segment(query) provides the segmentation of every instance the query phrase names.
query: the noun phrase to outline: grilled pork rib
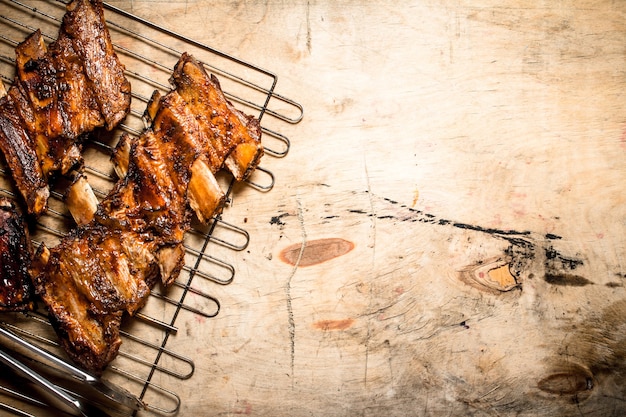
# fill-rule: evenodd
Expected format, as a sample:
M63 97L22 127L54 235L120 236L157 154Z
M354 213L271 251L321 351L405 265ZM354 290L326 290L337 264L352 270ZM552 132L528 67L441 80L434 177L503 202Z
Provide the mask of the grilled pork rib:
M0 287L0 311L25 311L33 309L34 290L29 271L33 254L27 226L21 214L10 199L1 196L0 201L0 279L2 283Z
M213 148L206 156L210 156L210 165L218 171L224 164L238 181L246 179L258 164L263 154L263 148L261 144L261 127L258 119L245 114L234 107L231 102L226 99L218 80L214 75L208 76L203 68L189 54L184 54L175 67L171 80L177 92L187 104L191 112L198 115L200 125L203 130L204 135L208 140L207 149Z
M48 181L53 173L58 172L64 174L81 161L79 145L81 136L101 126L111 130L126 116L130 108L130 84L124 75L124 69L113 49L109 33L105 23L101 0L73 0L67 7L57 39L46 47L41 33L38 29L16 47L16 77L6 96L0 99L0 146L19 190L26 201L29 213L39 216L46 208L49 194Z
M121 177L110 192L97 206L89 221L73 230L56 248L40 247L35 262L35 287L48 309L54 326L68 355L85 368L99 374L115 356L121 343L119 328L123 313L134 314L144 303L152 287L160 282L167 287L177 278L184 264L183 237L189 229L194 210L199 219L206 221L222 208L224 197L213 175L224 166L226 160L237 147L244 143L260 147L260 128L258 122L236 110L225 98L215 78L208 75L200 63L185 53L176 68L186 67L184 93L179 92L179 85L174 81L174 90L165 95L155 94L146 111L149 127L138 137L122 136L113 156L116 171ZM78 184L70 198L87 212L92 211ZM258 162L258 157L247 166L242 166L242 172L250 172Z

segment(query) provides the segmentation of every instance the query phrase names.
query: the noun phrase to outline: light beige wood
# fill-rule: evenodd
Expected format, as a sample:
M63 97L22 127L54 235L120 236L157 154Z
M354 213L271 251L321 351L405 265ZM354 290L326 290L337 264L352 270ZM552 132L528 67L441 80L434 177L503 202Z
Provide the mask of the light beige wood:
M291 150L285 159L266 157L262 165L275 173L276 185L268 194L240 186L224 218L247 229L252 239L246 251L226 255L238 270L235 281L229 286L206 286L221 302L221 314L208 321L187 313L167 345L195 357L196 369L192 379L175 384L183 400L180 415L327 416L489 416L512 415L617 416L626 414L626 269L626 193L626 3L618 1L536 2L510 0L382 2L352 1L233 2L216 0L168 2L131 0L112 3L176 31L257 64L278 74L277 92L303 104L304 119L295 125L263 120L291 139ZM292 109L278 102L271 105L288 112Z
M283 128L294 144L288 158L267 163L277 175L277 185L269 194L237 194L230 215L245 219L252 239L248 254L232 257L239 271L235 283L220 290L223 309L217 319L191 331L197 342L209 345L185 400L185 414L211 407L213 416L238 414L286 416L325 415L618 415L626 411L624 331L625 179L625 5L615 2L540 3L534 6L524 2L415 2L404 4L353 2L246 3L237 7L226 2L171 4L164 23L200 38L277 72L279 92L304 104L305 118L300 124ZM297 253L322 239L342 239L355 245L352 251L312 266L298 266L307 250L292 265L281 260L281 253L291 247ZM490 229L530 232L516 237L528 243L512 244L501 235L451 225L455 222ZM511 289L509 276L489 277L514 261L518 286ZM145 3L132 3L135 8L158 20ZM581 261L574 269L559 257Z

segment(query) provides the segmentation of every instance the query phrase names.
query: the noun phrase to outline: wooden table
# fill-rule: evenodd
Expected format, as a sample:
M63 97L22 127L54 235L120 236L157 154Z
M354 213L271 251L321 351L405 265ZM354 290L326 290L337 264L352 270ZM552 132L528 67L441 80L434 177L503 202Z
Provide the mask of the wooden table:
M133 0L111 2L147 19L278 73L277 93L303 104L304 118L296 125L263 119L289 138L292 146L286 158L266 158L262 165L273 172L277 183L268 194L244 186L236 190L224 217L250 232L249 248L230 257L238 273L233 284L210 288L221 303L220 315L208 321L186 313L169 345L195 358L195 375L175 388L183 399L180 415L331 416L491 416L510 415L617 416L626 414L626 204L626 4L618 1L530 2L511 0L382 2L350 1L233 2L216 0L162 2ZM272 106L290 112L290 108L277 101Z

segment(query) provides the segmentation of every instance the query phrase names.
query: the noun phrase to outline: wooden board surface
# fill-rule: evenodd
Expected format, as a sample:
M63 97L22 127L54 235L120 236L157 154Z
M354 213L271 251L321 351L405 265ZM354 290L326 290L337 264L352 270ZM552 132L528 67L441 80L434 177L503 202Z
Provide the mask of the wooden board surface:
M245 187L238 188L224 217L248 230L252 241L245 251L228 256L238 272L232 285L209 287L223 306L218 317L208 320L187 313L168 345L195 357L194 377L176 385L183 400L180 415L328 416L553 415L617 416L626 414L626 269L626 193L626 3L611 0L568 2L487 1L343 2L322 1L260 2L131 0L112 4L277 73L277 92L302 104L305 118L293 125L266 116L263 122L291 139L291 150L285 158L266 158L262 165L275 174L276 184L268 194ZM293 109L278 101L269 106L290 113Z

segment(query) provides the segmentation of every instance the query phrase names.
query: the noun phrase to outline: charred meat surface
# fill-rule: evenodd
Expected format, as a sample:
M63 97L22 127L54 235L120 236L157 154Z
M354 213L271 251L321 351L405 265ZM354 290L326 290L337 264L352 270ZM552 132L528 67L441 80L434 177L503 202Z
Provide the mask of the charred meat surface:
M200 125L207 140L207 155L210 159L210 163L215 171L221 169L224 164L237 180L242 181L256 168L263 154L263 148L261 144L261 127L258 119L246 114L235 108L225 96L218 80L214 75L208 75L203 66L199 63L189 54L184 54L175 67L171 80L177 92L182 98L193 113L197 115Z
M75 0L67 6L68 13L64 16L61 35L66 35L70 40L84 67L84 72L91 91L93 91L95 99L100 107L100 111L105 120L105 127L110 130L117 126L125 117L129 110L131 89L130 84L124 74L124 67L119 60L113 48L109 32L106 25L100 0Z
M4 197L0 197L0 276L1 281L0 290L0 311L25 311L32 310L34 305L34 290L29 270L33 254L28 229L23 217L16 207L13 201Z
M46 209L48 198L50 193L48 185L44 178L41 168L29 137L16 113L16 107L11 94L0 99L0 148L4 154L5 160L15 180L18 189L22 195L28 207L28 212L36 214L42 213Z
M142 305L149 293L148 286L156 272L150 245L137 235L109 229L93 222L76 229L56 247L51 250L41 247L36 256L37 267L41 272L35 276L35 288L47 307L50 319L68 356L89 371L100 372L114 358L121 343L119 328L123 311L134 312Z
M68 4L57 39L47 47L40 31L35 31L16 47L16 77L6 96L0 99L0 145L12 173L18 189L26 201L29 213L37 216L46 210L49 178L56 172L64 174L81 162L80 141L82 135L101 127L111 130L126 116L130 108L130 84L124 74L124 68L114 51L104 18L101 0L75 0Z
M200 63L185 53L176 68L186 65L184 87L174 83L174 89L165 95L155 94L146 111L148 126L138 138L123 134L112 158L116 171L122 176L109 193L94 209L79 185L67 197L85 212L87 222L78 226L54 248L41 247L35 258L35 287L48 309L53 324L68 355L83 367L100 374L116 355L121 343L119 328L123 314L134 314L144 303L152 288L158 283L168 286L177 278L184 265L183 239L190 226L194 212L201 221L207 221L220 210L224 201L224 195L213 175L225 166L225 161L240 144L253 144L260 147L260 128L258 122L238 111L226 100L215 78L208 75ZM250 172L258 162L258 157L242 170Z

